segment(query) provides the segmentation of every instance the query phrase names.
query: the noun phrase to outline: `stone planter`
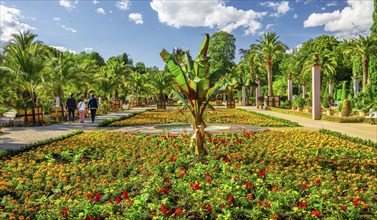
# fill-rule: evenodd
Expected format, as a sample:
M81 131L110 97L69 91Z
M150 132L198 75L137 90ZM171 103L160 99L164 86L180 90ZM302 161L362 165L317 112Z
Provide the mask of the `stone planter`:
M330 109L326 109L328 110L326 112L328 116L333 116L334 114L334 110Z
M308 108L306 109L307 113L312 113L312 108Z
M297 111L302 112L303 111L303 107L299 107L298 106Z
M358 111L360 117L361 116L366 116L366 113L363 111Z
M292 110L296 110L298 108L296 106L292 106Z

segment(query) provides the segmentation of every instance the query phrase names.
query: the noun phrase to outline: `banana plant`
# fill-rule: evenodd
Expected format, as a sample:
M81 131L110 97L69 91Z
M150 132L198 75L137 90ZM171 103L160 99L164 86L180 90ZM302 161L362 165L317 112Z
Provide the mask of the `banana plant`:
M223 76L227 73L227 70L223 69L210 70L210 65L209 58L207 55L210 37L207 33L205 35L197 56L194 61L192 58L189 51L175 50L173 54L168 53L164 48L161 52L160 56L166 64L174 79L174 83L180 92L174 91L173 95L191 112L193 119L192 125L194 132L192 139L195 144L195 155L199 158L208 154L205 142L205 138L208 133L204 131L206 124L203 118L204 113L209 104L210 99L220 92L219 88L220 84L218 83Z

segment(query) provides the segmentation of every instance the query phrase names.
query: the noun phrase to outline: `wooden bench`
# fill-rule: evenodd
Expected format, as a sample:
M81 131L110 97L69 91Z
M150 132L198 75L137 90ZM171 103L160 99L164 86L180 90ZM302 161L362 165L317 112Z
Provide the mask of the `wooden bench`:
M370 112L369 116L366 116L366 118L370 119L370 123L373 124L375 124L375 120L377 119L377 111L374 111Z

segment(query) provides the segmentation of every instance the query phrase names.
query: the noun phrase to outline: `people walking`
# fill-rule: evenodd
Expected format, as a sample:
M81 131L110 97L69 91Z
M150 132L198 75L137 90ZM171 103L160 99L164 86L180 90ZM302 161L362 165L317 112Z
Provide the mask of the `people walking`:
M78 104L78 108L80 119L80 123L84 123L85 114L85 110L86 108L85 104L83 100L83 98L81 98L79 103Z
M90 98L88 103L90 111L91 111L91 115L92 123L94 123L96 112L96 111L98 108L97 99L96 99L94 94L93 93L92 98Z
M70 99L69 97L66 101L66 105L68 110L68 121L70 121L74 122L74 117L75 117L74 113L76 108L76 101L73 96L75 95L73 94L71 94ZM72 114L72 118L71 120L71 116Z

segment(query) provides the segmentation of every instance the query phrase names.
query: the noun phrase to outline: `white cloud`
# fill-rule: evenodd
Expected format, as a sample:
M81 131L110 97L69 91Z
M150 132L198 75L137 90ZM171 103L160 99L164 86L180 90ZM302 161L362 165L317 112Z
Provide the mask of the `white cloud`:
M287 12L291 10L290 6L288 1L274 2L269 1L267 2L260 3L261 6L272 8L275 12L276 13L271 13L270 16L274 17L278 17L283 15L287 13Z
M304 27L309 27L324 26L324 31L335 33L335 37L346 38L353 38L359 35L368 35L370 32L370 28L373 22L372 14L374 8L373 1L358 0L347 0L347 7L341 10L342 11L337 10L330 13L314 13L309 16L307 20L304 21Z
M142 14L138 13L130 13L129 16L129 20L132 21L133 21L137 24L143 24L143 19Z
M294 12L293 19L297 19L298 17L299 16L295 13Z
M275 24L268 24L267 23L266 28L267 31L271 29L274 25Z
M158 14L159 21L173 27L178 28L185 26L188 27L205 27L219 29L230 33L234 30L241 27L245 29L244 33L247 35L250 34L255 34L257 30L261 28L262 24L257 20L268 14L265 12L257 12L250 10L245 11L226 5L224 0L189 1L154 0L150 4L153 10L157 12Z
M72 28L68 27L67 27L64 25L61 26L61 27L66 30L68 31L72 31L71 32L75 33L78 31Z
M327 7L336 6L337 6L337 2L336 1L332 1L334 2L328 3L326 5Z
M111 10L109 10L109 13L112 14L114 12Z
M97 0L93 0L93 4L95 5L99 3L99 1Z
M69 11L71 11L77 7L71 2L73 1L67 0L59 0L59 4L65 8ZM77 4L77 2L74 3Z
M321 7L321 11L322 9L323 11L327 9L325 7Z
M97 8L96 11L97 13L105 15L106 13L104 9L102 8Z
M67 51L71 53L77 54L78 53L74 50L61 46L57 46L49 45L54 48L55 48L60 51L65 52Z
M116 7L120 10L125 11L130 9L131 2L129 1L131 0L121 0L116 3Z
M61 21L61 18L59 17L54 17L53 20L57 21Z
M85 47L83 48L85 52L88 52L93 51L93 48L89 48Z
M286 53L291 54L292 54L295 49L296 51L300 49L302 46L302 44L297 45L295 48L293 48L286 50Z
M0 5L1 16L0 23L0 47L3 47L5 43L12 39L12 34L17 34L20 32L28 31L30 30L34 30L35 28L21 21L24 19L20 10L16 8L7 7L3 5Z

